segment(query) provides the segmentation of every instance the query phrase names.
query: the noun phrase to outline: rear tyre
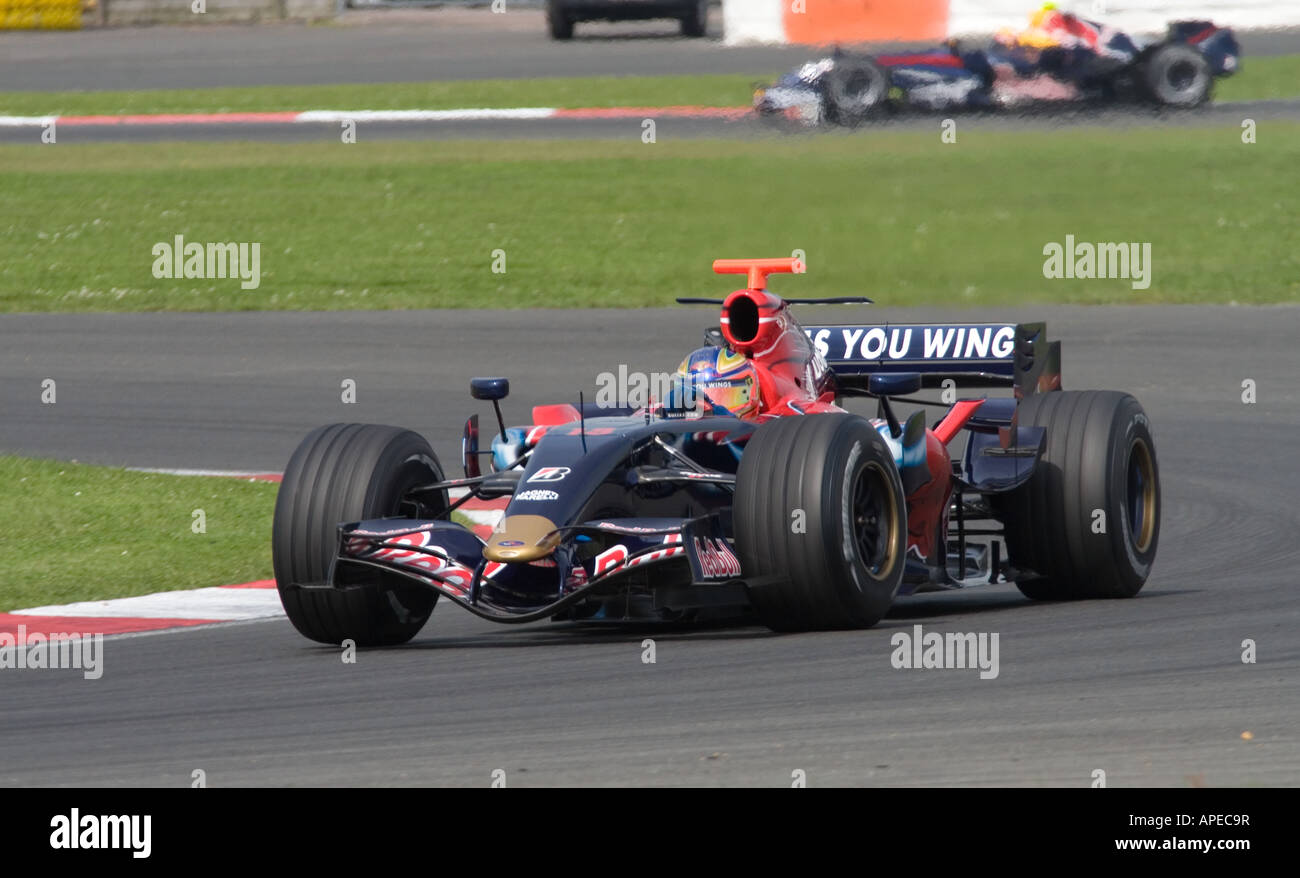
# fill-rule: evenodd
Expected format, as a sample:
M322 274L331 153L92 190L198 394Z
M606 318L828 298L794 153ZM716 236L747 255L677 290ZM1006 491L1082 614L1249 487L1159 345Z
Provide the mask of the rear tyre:
M300 633L312 640L336 645L349 638L360 646L394 645L410 640L429 619L438 593L412 584L399 576L381 571L347 572L346 588L301 588L297 586L329 586L330 567L338 548L339 523L390 516L433 517L448 508L447 494L416 504L408 495L412 487L442 480L444 472L426 440L416 433L396 427L355 424L335 424L316 429L305 438L291 458L277 496L272 535L273 564L278 590L287 616Z
M547 20L550 36L556 40L567 40L573 38L575 21L566 13L561 5L553 0L547 3Z
M1148 96L1157 103L1169 106L1185 108L1200 105L1209 99L1212 90L1213 78L1209 63L1199 51L1183 43L1173 43L1159 46L1143 64L1142 77Z
M870 59L842 57L836 60L832 69L822 80L824 109L829 121L843 125L855 125L859 124L881 109L888 97L890 86L889 74L885 69Z
M1118 598L1135 596L1147 579L1156 553L1161 510L1158 466L1149 422L1139 402L1128 394L1111 391L1056 391L1030 396L1019 405L1019 425L1046 427L1045 450L1034 476L1024 486L999 499L1011 563L1040 576L1016 584L1027 597L1038 599Z
M736 546L746 579L757 582L750 588L750 600L761 622L777 631L856 628L873 626L890 608L902 580L907 533L905 500L892 453L868 420L850 414L817 414L777 419L761 426L748 441L738 470L734 512Z
M684 36L693 38L704 37L707 31L709 0L697 0L680 20L681 31Z

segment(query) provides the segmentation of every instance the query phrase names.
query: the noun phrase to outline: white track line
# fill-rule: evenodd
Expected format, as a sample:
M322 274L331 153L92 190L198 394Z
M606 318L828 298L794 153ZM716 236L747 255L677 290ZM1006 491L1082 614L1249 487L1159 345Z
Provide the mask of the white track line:
M43 127L52 123L56 123L59 117L55 116L0 116L0 127L25 127L29 126L38 127Z
M278 616L272 616L250 619L231 621L220 621L197 625L190 625L166 628L159 628L147 630L104 634L104 639L126 639L161 635L192 631L206 630L253 625L275 621L283 617L283 613Z
M500 520L504 514L504 510L477 510L462 508L456 511L477 525L494 527Z
M284 615L277 590L273 588L241 588L210 587L198 589L164 592L141 596L38 607L12 611L15 616L60 616L102 618L178 619L197 619L219 621L245 620Z
M136 125L159 124L185 124L189 121L177 118L191 115L195 116L194 124L265 123L331 123L344 121L373 122L465 121L480 120L530 120L547 119L556 115L556 108L474 108L439 110L317 110L301 112L287 118L268 118L250 119L248 114L232 113L228 114L155 114L159 118L151 120L149 114L131 116L127 122L117 122L113 116L93 117L95 124L123 124ZM69 124L88 124L92 117L82 116L7 116L0 116L0 127L43 127L61 122Z
M353 121L362 122L445 121L482 120L546 119L555 115L555 108L522 108L490 109L486 109L349 111L327 110L304 111L295 117L295 123L311 123Z
M218 477L254 478L280 474L263 471L237 471L202 469L178 468L125 467L128 471L144 473L183 476Z

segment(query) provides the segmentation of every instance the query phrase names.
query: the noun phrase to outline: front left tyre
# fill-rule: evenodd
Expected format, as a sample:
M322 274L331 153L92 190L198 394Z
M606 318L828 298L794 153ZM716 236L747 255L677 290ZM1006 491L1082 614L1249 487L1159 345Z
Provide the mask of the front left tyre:
M338 551L338 524L390 516L433 517L448 508L447 493L411 495L411 488L443 480L443 470L427 441L414 432L396 427L362 424L333 424L316 429L303 440L290 460L277 496L272 533L273 565L278 591L288 618L302 635L319 642L336 645L349 638L359 646L397 645L413 638L432 613L438 593L411 583L398 575L379 570L347 571L340 582L330 582L331 565Z

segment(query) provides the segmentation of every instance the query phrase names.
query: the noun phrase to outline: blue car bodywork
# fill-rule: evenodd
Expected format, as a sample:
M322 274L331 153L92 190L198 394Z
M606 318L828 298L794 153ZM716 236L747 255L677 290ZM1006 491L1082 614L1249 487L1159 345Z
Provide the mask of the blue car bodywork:
M1213 79L1237 72L1241 51L1233 32L1205 21L1172 22L1162 40L1143 43L1119 31L1105 30L1106 41L1097 48L1035 48L997 44L969 50L955 41L932 49L898 54L866 55L837 50L831 56L807 63L754 93L754 107L762 115L782 115L809 124L830 123L855 124L883 110L907 108L934 110L1001 108L1072 101L1098 103L1132 101L1177 106L1194 106L1209 98Z

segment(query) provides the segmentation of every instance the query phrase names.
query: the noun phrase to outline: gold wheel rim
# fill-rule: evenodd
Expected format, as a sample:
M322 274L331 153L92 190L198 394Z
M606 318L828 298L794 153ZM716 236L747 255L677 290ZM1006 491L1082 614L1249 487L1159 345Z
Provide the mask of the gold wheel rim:
M1130 451L1129 478L1131 483L1134 473L1138 476L1140 494L1137 498L1129 497L1130 516L1135 508L1141 509L1140 526L1133 531L1134 545L1138 553L1146 552L1150 547L1154 536L1156 517L1156 484L1154 463L1148 444L1142 439L1135 439Z

